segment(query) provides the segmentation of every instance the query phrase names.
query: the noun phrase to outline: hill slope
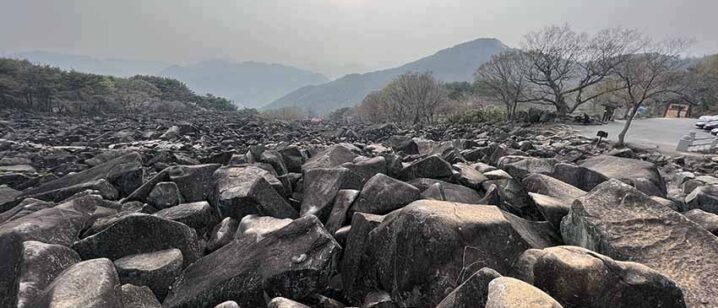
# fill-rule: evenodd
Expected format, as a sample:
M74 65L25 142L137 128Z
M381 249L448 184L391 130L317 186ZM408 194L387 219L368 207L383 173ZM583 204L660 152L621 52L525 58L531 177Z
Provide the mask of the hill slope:
M351 74L325 84L300 88L292 92L264 107L264 109L273 109L292 106L296 106L320 113L326 113L339 108L353 106L361 102L366 95L372 91L380 89L394 78L409 71L422 72L432 71L438 79L448 82L473 80L473 74L478 67L489 60L491 56L509 48L496 39L478 39L442 50L432 55L396 68L362 74Z
M169 66L168 64L154 61L115 59L103 59L80 55L41 51L29 51L10 55L11 58L25 59L34 64L44 65L48 65L65 70L74 70L78 72L121 77L128 77L136 75L153 75Z
M223 60L210 60L187 66L173 66L162 71L160 75L180 80L184 82L197 93L210 93L231 99L235 104L251 108L260 107L294 90L305 86L324 83L329 81L326 77L320 74L285 65L250 62L235 63Z

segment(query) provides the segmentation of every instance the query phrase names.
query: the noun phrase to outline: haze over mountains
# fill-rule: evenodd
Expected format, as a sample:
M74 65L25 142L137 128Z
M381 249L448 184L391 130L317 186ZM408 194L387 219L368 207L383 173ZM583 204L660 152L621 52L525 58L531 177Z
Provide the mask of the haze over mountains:
M275 109L285 107L296 106L322 114L344 107L351 107L361 102L368 93L380 89L396 77L407 72L433 72L435 77L445 82L466 81L473 80L473 75L478 67L490 60L491 56L509 48L497 39L483 38L457 45L416 61L394 68L362 74L351 74L325 84L316 86L307 86L292 92L264 107L263 109Z
M361 74L351 74L332 81L321 74L286 65L261 63L248 61L238 63L225 60L209 60L185 66L171 65L162 62L115 59L100 59L87 56L38 51L13 54L12 58L23 58L38 64L46 64L69 70L73 69L82 72L125 77L138 74L145 75L156 75L177 79L185 83L194 91L201 94L208 93L230 99L238 106L252 108L273 109L294 106L322 114L339 108L353 106L361 102L366 95L372 91L380 89L394 78L406 72L433 72L436 77L444 82L467 81L473 80L473 74L478 67L489 60L491 56L509 48L499 40L483 38L454 46L440 51L432 55L398 67Z
M270 64L255 62L246 62L236 63L224 60L210 60L187 66L172 66L158 73L162 76L173 78L183 81L192 89L199 93L207 93L228 98L239 106L254 108L261 107L300 87L325 83L330 80L321 74L279 64Z

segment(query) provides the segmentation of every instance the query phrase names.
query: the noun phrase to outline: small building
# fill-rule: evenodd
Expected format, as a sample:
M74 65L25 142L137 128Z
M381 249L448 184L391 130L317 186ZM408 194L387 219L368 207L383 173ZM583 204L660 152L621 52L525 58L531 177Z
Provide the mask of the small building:
M675 102L669 102L666 107L664 114L664 118L685 118L690 116L691 110L691 105L686 103L680 103L673 101Z

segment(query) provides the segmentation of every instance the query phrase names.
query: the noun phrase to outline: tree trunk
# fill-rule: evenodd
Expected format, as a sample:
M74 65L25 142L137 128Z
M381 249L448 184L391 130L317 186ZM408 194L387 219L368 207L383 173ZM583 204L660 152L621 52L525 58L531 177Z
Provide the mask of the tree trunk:
M618 143L615 145L618 147L624 147L625 145L625 137L636 114L638 109L641 105L641 103L639 103L634 106L631 110L630 114L626 119L626 121L623 130L619 133L618 138Z

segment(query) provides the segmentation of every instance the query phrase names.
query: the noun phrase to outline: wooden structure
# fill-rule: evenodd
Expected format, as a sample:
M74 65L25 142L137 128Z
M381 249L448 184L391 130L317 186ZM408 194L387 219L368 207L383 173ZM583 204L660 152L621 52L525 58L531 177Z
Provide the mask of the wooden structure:
M674 102L669 102L666 107L664 114L664 118L685 118L690 116L691 110L691 106L690 104Z

